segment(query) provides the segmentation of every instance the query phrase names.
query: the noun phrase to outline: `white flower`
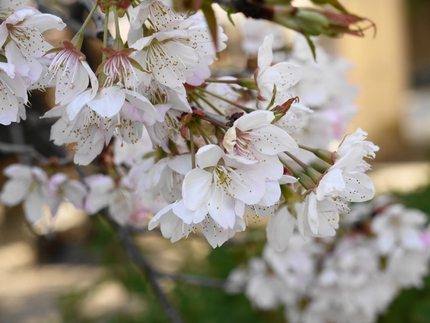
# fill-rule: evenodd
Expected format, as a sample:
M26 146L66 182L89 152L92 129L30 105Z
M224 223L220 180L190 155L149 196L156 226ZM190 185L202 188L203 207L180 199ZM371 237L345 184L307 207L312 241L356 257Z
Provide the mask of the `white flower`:
M302 71L301 67L290 63L282 62L271 66L273 59L272 47L273 39L273 34L265 37L264 42L259 49L258 54L258 69L255 75L255 79L259 90L259 98L262 108L266 107L270 102L273 96L274 87L276 86L276 95L274 105L282 104L292 97L292 95L286 91L298 82L302 76Z
M0 26L0 47L6 43L5 48L5 52L8 62L15 65L20 76L26 77L31 81L36 81L41 76L42 70L42 65L36 60L42 56L53 47L47 43L42 36L42 32L54 28L61 30L66 26L61 19L53 15L47 14L43 14L32 8L28 8L17 11L8 17Z
M16 164L5 167L4 174L11 178L4 184L0 198L3 204L9 206L15 206L24 200L24 212L27 220L30 224L34 224L40 220L43 216L43 210L47 200L47 191L48 187L47 176L43 170L37 167L31 167L19 164Z
M339 226L339 210L332 198L325 198L319 201L313 191L306 196L304 203L296 204L297 223L300 234L304 237L305 234L311 236L323 237L330 236L334 236Z
M128 177L121 177L120 182L116 185L111 177L105 175L97 174L86 177L85 181L90 190L87 197L85 207L88 212L92 214L96 213L108 206L108 211L113 220L122 225L129 223L134 223L136 219L140 219L143 217L138 214L143 213L145 218L148 212L134 193L135 189Z
M171 23L177 21L181 21L185 19L185 16L177 13L170 7L161 1L153 0L145 0L140 2L138 6L130 10L130 28L140 30L148 18L150 19L153 26L155 28L158 30L166 30Z
M266 229L267 236L267 240L270 246L276 251L281 252L285 250L292 235L294 230L296 220L288 210L287 206L283 204L277 211L270 219Z
M372 220L372 230L377 236L377 243L378 247L382 253L388 253L398 245L406 249L417 250L421 250L427 247L425 240L422 237L422 229L427 220L427 215L418 210L412 209L407 209L403 204L394 204L388 206Z
M171 203L181 198L181 190L184 177L191 169L191 155L187 154L178 156L163 158L156 163L148 173L145 179L145 187L148 195L154 196L161 194L167 203Z
M66 106L61 106L53 109L46 113L43 117L62 117L51 127L51 135L50 139L57 145L76 143L74 161L79 164L87 165L102 151L103 147L109 143L114 133L118 135L119 139L130 143L134 143L141 138L143 129L143 111L126 101L125 101L120 112L111 118L103 118L87 106L80 110L76 117L72 120L69 119Z
M19 120L19 111L20 107L27 102L27 91L26 86L22 78L15 73L15 66L9 63L0 63L0 124L8 125L12 122L15 122Z
M29 0L9 0L7 1L2 1L0 4L0 21L5 19L9 16L13 14L17 11L25 7L27 4Z
M267 179L278 180L283 174L283 166L279 160L277 154L284 151L292 151L298 148L297 144L291 136L281 129L270 123L274 118L273 112L267 111L255 111L247 115L241 117L235 121L233 126L225 133L223 144L224 147L232 157L237 156L246 158L252 161L260 162Z
M344 169L349 170L359 170L363 172L371 168L364 160L363 162L363 158L375 158L375 152L379 151L379 147L373 144L372 142L365 140L367 137L367 133L360 128L358 128L354 133L346 137L343 141L338 148L337 153L338 156L335 162L335 167Z
M95 75L86 61L86 56L69 41L63 41L64 47L60 52L56 54L51 63L49 70L52 73L56 76L55 93L55 103L63 105L67 104L73 100L80 93L87 89L89 81L91 80L91 87L96 90L98 86L98 82Z
M258 203L264 195L266 190L265 177L260 171L252 169L243 164L241 164L224 154L222 150L216 145L208 145L199 149L196 155L196 163L198 167L190 171L185 177L183 185L183 197L185 207L190 210L197 210L202 207L206 207L210 215L221 227L225 229L234 227L236 220L236 216L242 216L245 209L245 204L253 205Z
M137 50L133 57L144 69L151 72L154 79L161 84L173 89L182 86L186 81L187 77L191 76L196 68L199 61L199 56L197 51L193 48L182 42L181 40L190 36L188 32L184 30L178 29L176 30L156 32L150 36L142 38L133 44L131 47ZM148 78L147 84L151 81Z
M77 208L84 209L84 199L87 193L86 187L80 182L75 180L70 180L67 175L61 173L57 173L49 179L49 183L47 195L47 202L50 208L52 217L55 217L61 204L66 199L71 203Z

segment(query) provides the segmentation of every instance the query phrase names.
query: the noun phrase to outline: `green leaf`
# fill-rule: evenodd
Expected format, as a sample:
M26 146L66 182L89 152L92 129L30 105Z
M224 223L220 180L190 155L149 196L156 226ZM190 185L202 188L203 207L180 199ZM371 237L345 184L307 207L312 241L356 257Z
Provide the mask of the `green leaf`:
M305 37L310 48L311 49L314 60L316 61L316 48L314 44L308 35L304 34Z
M227 15L228 19L233 26L235 26L235 24L231 16L234 12L233 11L229 9L227 12Z
M348 14L348 12L342 4L337 0L310 0L314 3L318 5L328 4L332 6L338 10L346 14Z
M219 46L218 48L217 34L218 30L217 29L217 23L214 11L211 5L212 2L209 0L204 0L202 4L201 9L202 10L207 22L209 30L211 34L214 43L215 49L218 53Z

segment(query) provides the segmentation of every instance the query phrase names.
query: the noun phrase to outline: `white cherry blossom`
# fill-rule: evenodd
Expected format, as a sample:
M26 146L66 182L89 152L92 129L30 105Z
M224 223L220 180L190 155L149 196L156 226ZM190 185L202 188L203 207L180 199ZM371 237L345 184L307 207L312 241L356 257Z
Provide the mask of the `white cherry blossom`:
M274 104L275 106L282 104L292 97L291 93L288 92L288 89L296 84L302 78L302 68L293 64L285 62L278 63L272 66L273 58L272 46L273 42L273 34L265 37L264 43L260 47L258 53L258 68L255 74L255 78L259 91L259 101L261 108L265 108L270 102L272 99L275 86L276 88L276 94Z
M185 207L190 210L197 210L202 207L207 207L209 214L221 227L225 229L234 227L236 220L236 216L242 216L245 209L245 204L253 205L258 203L265 194L266 187L264 174L257 170L250 168L249 165L241 164L224 154L222 150L216 145L208 145L199 149L196 155L196 163L197 167L192 170L185 176L182 193Z

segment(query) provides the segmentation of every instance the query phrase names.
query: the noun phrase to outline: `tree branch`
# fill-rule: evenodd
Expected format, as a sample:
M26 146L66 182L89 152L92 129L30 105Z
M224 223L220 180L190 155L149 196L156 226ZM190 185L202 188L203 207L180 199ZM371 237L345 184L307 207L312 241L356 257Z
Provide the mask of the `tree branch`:
M147 260L134 243L131 237L127 228L114 224L118 235L127 252L128 256L141 267L144 269L147 274L148 279L157 297L164 309L167 315L172 323L181 323L183 322L176 310L170 302L159 284L158 279L159 274L154 269Z

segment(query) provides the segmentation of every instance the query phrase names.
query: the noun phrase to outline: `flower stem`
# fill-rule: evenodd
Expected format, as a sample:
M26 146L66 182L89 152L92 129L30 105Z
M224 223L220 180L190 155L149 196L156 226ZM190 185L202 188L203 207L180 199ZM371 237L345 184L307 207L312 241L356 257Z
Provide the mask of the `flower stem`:
M88 25L92 20L93 16L97 9L99 4L99 0L97 0L93 7L86 18L80 29L75 35L72 40L72 43L74 43L76 47L79 51L82 47L82 42L83 44L85 30L87 29Z
M107 48L108 38L109 30L108 32L109 19L109 15L110 7L106 7L106 12L103 37L103 48ZM107 58L104 52L102 52L102 62L105 62Z
M191 158L192 168L193 170L196 166L195 153L195 148L193 135L191 129L189 129L190 141L190 148Z
M204 96L199 93L196 92L191 95L194 96L200 99L208 105L217 113L220 115L223 115L223 113L211 103L205 98L204 97ZM196 102L196 100L192 100L195 102Z
M195 124L199 131L205 140L205 137L211 144L215 144L215 143L208 133L206 131L200 124L201 123L196 122Z
M224 97L221 96L207 90L201 87L197 87L197 89L214 97L230 104L236 107L249 113L253 111L255 111L254 110L241 105L224 98Z
M288 152L283 152L289 157L301 167L305 170L309 168L309 166L290 153Z

